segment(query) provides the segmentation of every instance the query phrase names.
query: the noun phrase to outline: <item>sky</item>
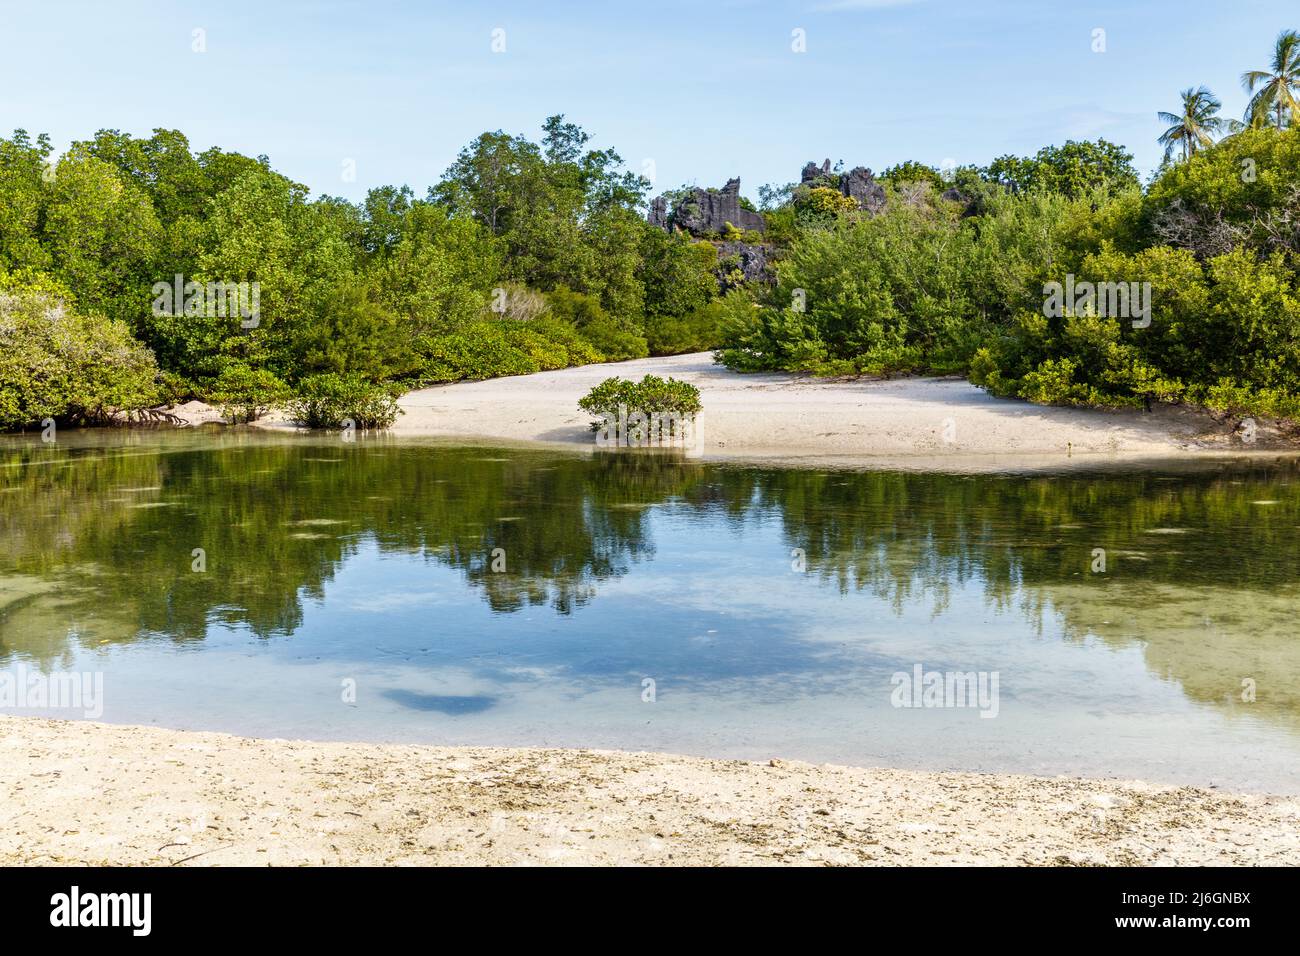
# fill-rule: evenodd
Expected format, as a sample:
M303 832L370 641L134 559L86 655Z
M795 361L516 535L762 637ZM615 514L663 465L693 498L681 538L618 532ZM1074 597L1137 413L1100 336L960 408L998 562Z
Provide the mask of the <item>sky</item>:
M897 162L984 164L1003 153L1031 154L1044 145L1101 136L1127 146L1143 174L1160 162L1158 110L1177 111L1180 89L1205 84L1223 99L1225 116L1241 117L1247 98L1238 81L1243 70L1266 67L1279 30L1300 27L1300 5L1293 0L615 0L481 0L477 2L216 0L81 2L0 0L0 136L16 128L48 133L58 150L105 127L146 137L156 127L180 129L197 151L210 147L269 157L274 168L319 193L359 200L373 186L406 183L422 195L479 132L500 129L537 139L543 118L561 112L593 134L592 146L616 148L630 169L648 175L656 192L686 184L715 186L739 175L744 193L755 198L760 184L797 181L802 164L827 158L880 171Z

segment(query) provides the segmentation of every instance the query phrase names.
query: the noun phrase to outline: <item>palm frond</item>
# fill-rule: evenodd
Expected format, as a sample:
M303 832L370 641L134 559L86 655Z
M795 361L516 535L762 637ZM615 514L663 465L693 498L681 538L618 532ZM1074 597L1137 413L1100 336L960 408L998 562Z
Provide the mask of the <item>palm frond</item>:
M1256 85L1270 81L1273 77L1272 73L1260 70L1245 71L1241 76L1241 82L1243 87L1246 92L1253 92Z

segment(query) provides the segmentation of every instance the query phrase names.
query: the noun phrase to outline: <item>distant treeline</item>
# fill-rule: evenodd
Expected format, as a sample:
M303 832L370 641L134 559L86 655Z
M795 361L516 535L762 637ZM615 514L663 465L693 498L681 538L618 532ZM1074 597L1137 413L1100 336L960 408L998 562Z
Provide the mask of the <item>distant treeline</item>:
M1208 90L1185 91L1183 114L1166 114L1166 163L1144 189L1126 151L1103 140L1047 147L1031 157L1002 156L986 166L939 170L911 161L883 171L884 210L869 213L844 197L832 169L811 181L761 189L764 230L698 237L648 224L644 210L650 184L560 115L546 119L540 143L498 131L474 139L422 199L406 186L373 188L361 203L318 197L257 159L213 148L196 154L180 131L158 130L145 140L107 129L55 156L47 136L0 138L0 427L103 420L194 396L220 403L232 421L247 420L296 396L327 396L340 414L384 405L383 393L431 383L523 373L600 361L711 349L731 368L803 370L825 374L960 372L997 394L1055 403L1120 405L1179 400L1243 413L1300 416L1300 36L1281 35L1272 72L1253 71L1242 78L1254 92L1247 124L1221 122ZM774 281L744 281L735 250L760 241Z

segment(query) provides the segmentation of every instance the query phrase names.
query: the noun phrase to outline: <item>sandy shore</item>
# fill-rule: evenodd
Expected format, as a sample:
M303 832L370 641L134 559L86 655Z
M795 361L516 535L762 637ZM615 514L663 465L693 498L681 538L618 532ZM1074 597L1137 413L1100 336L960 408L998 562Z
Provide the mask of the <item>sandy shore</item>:
M455 864L922 864L1099 865L1300 864L1300 803L1292 799L1130 783L972 774L911 772L594 751L394 746L276 741L138 727L0 717L0 864L246 865Z
M1232 435L1233 422L1219 423L1206 414L1168 407L1152 413L1047 407L994 397L959 378L932 378L828 380L793 374L738 374L713 363L711 353L695 353L440 386L409 392L399 401L404 412L391 431L396 434L533 442L591 448L590 418L576 408L578 399L606 377L672 376L696 385L702 392L702 457L809 463L998 470L1143 458L1187 457L1296 448L1281 442L1261 422L1256 443L1246 445ZM196 401L175 410L192 425L218 419L214 410ZM292 427L274 414L258 424L264 427Z

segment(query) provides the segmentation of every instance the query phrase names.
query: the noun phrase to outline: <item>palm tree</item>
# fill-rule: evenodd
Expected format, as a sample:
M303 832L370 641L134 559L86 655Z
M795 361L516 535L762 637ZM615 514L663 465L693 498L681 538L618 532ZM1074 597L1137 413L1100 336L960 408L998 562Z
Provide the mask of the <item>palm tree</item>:
M1253 95L1247 109L1246 118L1252 127L1300 125L1300 60L1300 32L1290 30L1279 33L1270 70L1252 70L1243 74L1241 80L1245 91Z
M1197 89L1189 88L1181 92L1182 102L1181 112L1177 114L1162 111L1158 113L1159 119L1168 125L1168 129L1159 137L1159 143L1165 147L1165 160L1169 160L1175 149L1181 146L1183 159L1187 159L1199 149L1213 145L1213 136L1225 129L1226 123L1218 114L1222 104L1207 87L1203 86Z

